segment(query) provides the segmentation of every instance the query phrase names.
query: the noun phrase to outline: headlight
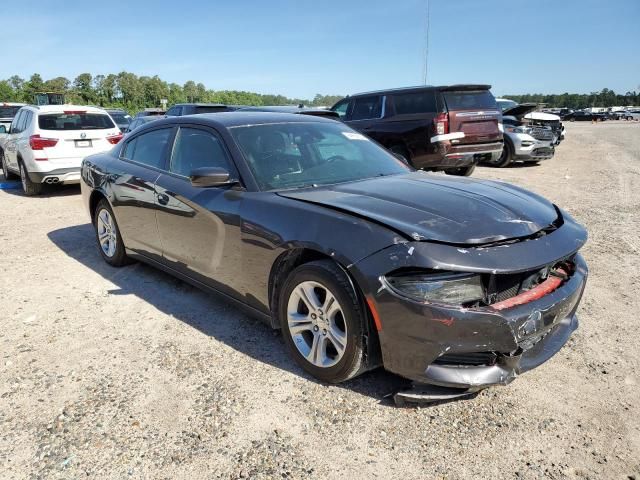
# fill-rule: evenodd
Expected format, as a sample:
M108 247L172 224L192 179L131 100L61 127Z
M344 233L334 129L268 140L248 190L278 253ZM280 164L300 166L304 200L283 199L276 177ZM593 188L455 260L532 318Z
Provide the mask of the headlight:
M509 127L506 129L508 133L509 132L515 133L528 134L532 131L532 129L528 127Z
M457 305L462 305L484 299L484 291L480 276L471 274L456 274L452 273L438 274L418 274L392 275L385 277L390 287L399 294L421 302L430 302Z

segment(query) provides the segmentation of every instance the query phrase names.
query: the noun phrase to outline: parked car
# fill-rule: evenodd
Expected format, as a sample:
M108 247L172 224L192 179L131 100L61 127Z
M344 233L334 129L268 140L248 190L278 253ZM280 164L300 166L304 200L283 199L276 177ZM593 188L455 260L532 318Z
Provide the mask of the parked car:
M121 109L106 109L107 112L112 118L122 133L126 132L132 120L132 118L125 110Z
M154 115L150 116L146 116L138 117L134 118L128 126L124 133L127 134L131 132L140 126L153 121L163 118L164 117Z
M240 111L251 111L272 112L287 113L308 115L317 116L339 120L340 118L337 112L331 110L319 108L313 108L301 106L252 106L248 107L239 108Z
M144 110L137 113L135 117L135 118L151 116L164 116L166 113L166 111L160 108L145 108Z
M640 110L629 110L631 111L626 111L624 117L627 120L640 120Z
M0 104L0 125L4 125L6 131L8 131L10 126L13 119L17 113L25 104L21 103L4 102Z
M85 156L111 149L122 138L122 134L105 110L93 107L69 105L50 105L46 106L26 106L21 108L13 120L8 134L3 143L2 167L6 177L19 176L26 196L40 193L43 183L53 184L62 183L78 183L80 179L80 163Z
M601 113L594 113L587 111L574 111L574 112L564 117L564 119L571 122L578 121L603 121L607 118Z
M195 114L227 112L237 110L238 106L230 106L222 104L198 103L183 103L174 105L166 112L166 116L179 116Z
M552 158L555 152L556 136L552 128L547 125L538 125L535 120L527 118L536 108L537 104L520 104L503 111L504 143L504 149L500 158L491 165L498 167L504 167L516 161L521 161L529 163L535 163ZM556 116L539 112L538 115Z
M471 175L478 161L498 158L503 150L502 135L499 126L501 115L488 85L455 85L434 87L414 87L363 93L344 98L335 104L330 110L337 112L344 123L365 134L393 152L403 156L416 169L443 170L447 173L458 175Z
M586 231L563 210L537 195L502 182L454 178L414 170L362 134L337 121L313 116L265 112L235 112L162 119L139 128L112 150L85 158L82 168L82 197L92 222L100 255L109 265L122 266L136 258L211 292L216 292L281 331L292 357L310 374L327 382L342 382L378 365L421 384L449 387L458 395L512 381L516 376L545 362L563 346L578 325L575 313L585 285L588 269L578 251L586 241Z
M565 137L565 128L559 115L537 110L537 104L533 103L519 104L512 100L499 98L496 101L501 110L503 115L520 117L518 121L525 123L529 126L547 127L551 129L554 135L553 145L557 147ZM528 113L520 116L520 105L524 106Z

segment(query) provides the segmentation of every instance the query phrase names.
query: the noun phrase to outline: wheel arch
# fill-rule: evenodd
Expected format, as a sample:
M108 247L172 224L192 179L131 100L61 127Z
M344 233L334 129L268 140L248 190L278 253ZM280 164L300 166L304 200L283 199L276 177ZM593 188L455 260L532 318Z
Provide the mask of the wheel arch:
M94 189L91 193L89 199L89 210L92 222L93 224L95 221L95 211L98 204L100 200L105 199L111 205L109 201L108 197L104 192L100 190Z
M365 355L366 369L372 369L382 364L381 352L378 334L374 322L372 313L362 290L347 268L331 256L321 251L306 247L296 247L288 250L279 255L273 263L269 276L268 290L271 315L271 327L279 330L278 314L279 294L281 288L289 274L300 265L319 260L329 260L336 264L345 274L354 288L361 304L362 311L366 312L366 321L364 326L365 340Z

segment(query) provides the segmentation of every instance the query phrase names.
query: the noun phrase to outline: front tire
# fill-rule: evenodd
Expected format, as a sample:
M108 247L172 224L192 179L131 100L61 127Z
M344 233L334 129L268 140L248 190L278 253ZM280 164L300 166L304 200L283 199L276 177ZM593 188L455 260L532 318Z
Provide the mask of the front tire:
M361 302L348 276L337 264L330 260L320 260L301 265L291 273L285 282L279 296L279 317L285 343L294 359L302 368L313 376L325 382L340 383L355 377L364 370L364 327L366 320L366 315Z
M510 144L505 140L503 147L500 157L493 161L484 162L489 166L500 168L508 166L512 161L513 154L513 150Z
M96 235L96 239L100 253L105 261L111 265L116 267L120 267L132 262L127 255L125 249L114 214L107 200L103 198L99 201L94 213L93 222Z
M20 173L20 177L22 185L23 191L27 196L32 196L39 195L42 190L42 184L38 183L32 182L24 165L24 164L21 160L19 164Z
M13 173L9 171L4 154L4 153L1 149L0 152L0 165L3 171L4 176L5 180L14 180L18 179L18 176Z

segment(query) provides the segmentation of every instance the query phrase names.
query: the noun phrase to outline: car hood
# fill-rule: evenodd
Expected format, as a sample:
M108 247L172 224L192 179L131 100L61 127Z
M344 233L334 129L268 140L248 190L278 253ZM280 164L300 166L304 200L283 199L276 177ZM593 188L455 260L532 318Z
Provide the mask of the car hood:
M528 114L523 118L535 120L550 121L560 121L561 119L558 115L541 112L533 112Z
M521 118L533 111L537 108L537 104L533 103L526 103L524 104L520 104L508 109L504 110L502 113L503 116L512 116L517 118Z
M453 177L421 172L383 177L324 187L278 192L283 197L316 204L355 215L384 225L412 239L463 245L476 245L529 236L552 225L558 219L558 212L553 204L537 195L515 186L500 182Z

